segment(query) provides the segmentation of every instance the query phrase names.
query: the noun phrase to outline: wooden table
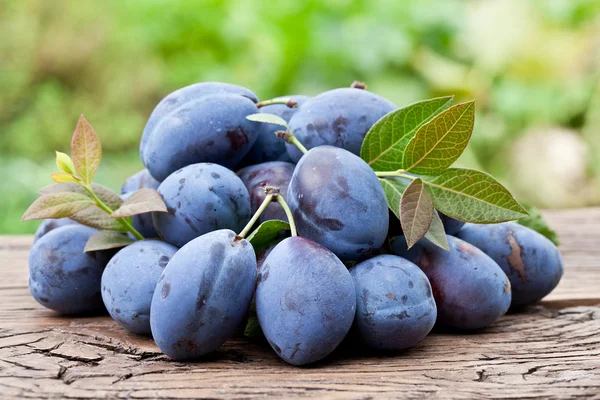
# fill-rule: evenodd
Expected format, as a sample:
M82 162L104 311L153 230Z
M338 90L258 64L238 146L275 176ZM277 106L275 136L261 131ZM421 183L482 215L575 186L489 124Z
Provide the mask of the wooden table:
M281 362L269 347L240 338L229 341L216 353L198 363L181 363L169 361L148 338L128 334L107 316L80 318L63 318L43 308L30 297L27 287L27 260L31 236L5 236L0 239L0 398L24 397L37 398L215 398L228 397L249 398L271 396L283 398L297 397L356 398L393 397L422 398L428 396L439 398L548 398L583 397L600 399L600 208L586 210L546 212L547 219L559 231L566 268L564 277L557 289L540 304L506 316L485 331L469 334L434 332L414 348L396 355L378 355L347 347L337 350L328 360L310 368L296 368Z

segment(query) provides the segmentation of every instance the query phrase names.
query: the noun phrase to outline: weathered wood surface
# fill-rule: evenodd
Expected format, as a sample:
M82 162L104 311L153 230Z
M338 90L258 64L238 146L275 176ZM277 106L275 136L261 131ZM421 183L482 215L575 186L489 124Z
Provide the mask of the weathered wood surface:
M312 368L296 368L281 362L267 346L240 338L228 342L217 352L199 363L175 363L162 355L150 339L125 333L107 316L71 319L59 317L40 306L30 297L27 288L27 255L31 237L1 237L0 243L0 398L219 398L226 397L249 398L270 396L282 398L299 397L342 398L423 398L427 396L438 398L600 398L600 208L574 211L547 212L546 216L561 235L561 247L566 263L565 275L558 288L540 304L506 316L486 330L471 334L434 332L415 348L393 356L376 355L345 345L326 361Z

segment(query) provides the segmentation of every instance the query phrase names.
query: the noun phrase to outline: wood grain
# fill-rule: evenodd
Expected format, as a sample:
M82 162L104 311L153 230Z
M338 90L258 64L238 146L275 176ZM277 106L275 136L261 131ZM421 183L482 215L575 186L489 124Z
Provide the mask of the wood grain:
M127 333L106 316L79 318L63 318L39 306L30 296L27 289L27 255L32 238L28 236L4 236L0 241L0 398L259 398L269 396L276 398L307 397L330 398L526 398L600 398L600 209L545 212L546 217L561 236L561 248L566 264L565 275L558 288L540 304L507 315L487 330L469 334L436 330L416 347L395 355L372 354L354 343L345 343L327 360L311 368L295 368L280 361L267 345L238 338L229 341L217 352L196 363L174 363L161 354L150 339Z

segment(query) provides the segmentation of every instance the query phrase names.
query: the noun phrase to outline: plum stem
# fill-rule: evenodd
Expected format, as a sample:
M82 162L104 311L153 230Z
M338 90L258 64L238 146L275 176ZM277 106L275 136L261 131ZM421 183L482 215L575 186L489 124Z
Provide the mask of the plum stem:
M294 220L290 209L284 198L280 195L277 196L277 201L281 206L285 212L290 226L291 235L292 237L297 236L297 232Z
M260 206L247 224L243 229L238 235L239 237L244 238L246 237L254 225L258 220L260 216L264 211L272 200L276 197L280 197L277 194L268 193Z
M306 154L308 151L300 141L293 135L291 135L289 142L290 143L294 145L304 154Z
M377 171L375 172L376 176L381 177L401 177L406 178L412 180L416 179L416 177L404 173L407 171L400 169L396 171Z
M113 214L113 210L102 201L95 193L90 185L82 184L81 185L88 193L92 199L96 202L97 206L111 216ZM144 238L133 226L130 221L126 218L116 218L119 224L120 224L138 240L143 240Z
M298 106L298 102L295 100L291 98L280 98L278 99L273 99L261 101L257 103L256 104L257 108L261 108L267 106L277 104L281 104L285 105L290 108L295 108Z
M288 143L295 145L303 154L305 154L309 151L304 146L293 134L289 129L285 131L276 131L275 134L278 138L282 138L283 139Z
M355 80L351 85L351 88L354 88L363 90L367 90L367 85L363 82Z

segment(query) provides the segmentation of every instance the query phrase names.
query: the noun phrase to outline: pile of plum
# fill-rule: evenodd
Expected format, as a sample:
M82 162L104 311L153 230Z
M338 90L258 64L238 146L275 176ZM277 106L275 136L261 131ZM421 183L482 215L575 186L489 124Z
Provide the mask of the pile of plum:
M436 324L459 330L475 330L489 326L511 308L539 301L557 285L563 273L563 259L553 243L533 230L511 222L488 225L467 224L441 214L451 251L438 248L424 238L408 250L398 219L389 212L382 186L372 169L358 155L365 135L376 121L397 108L393 103L360 87L334 89L314 97L286 96L282 102L260 102L251 90L225 83L200 83L177 90L161 101L152 113L142 135L140 153L145 169L130 177L122 187L122 198L141 188L155 188L161 195L169 211L135 215L132 224L146 238L121 249L83 253L85 243L97 231L69 219L47 220L38 229L29 259L31 295L41 304L62 314L81 314L106 309L117 323L131 332L152 336L160 349L173 360L193 360L215 350L240 329L253 312L268 343L283 360L297 366L325 359L347 336L355 345L395 352L417 344ZM246 226L274 219L288 221L294 229L279 235L269 244L257 250L240 234ZM276 137L277 125L252 121L245 117L259 113L275 114L287 121L293 136L309 150L304 154L291 142ZM272 203L263 208L266 187L276 187L283 204ZM259 209L262 213L258 219L252 217Z

